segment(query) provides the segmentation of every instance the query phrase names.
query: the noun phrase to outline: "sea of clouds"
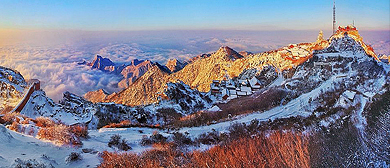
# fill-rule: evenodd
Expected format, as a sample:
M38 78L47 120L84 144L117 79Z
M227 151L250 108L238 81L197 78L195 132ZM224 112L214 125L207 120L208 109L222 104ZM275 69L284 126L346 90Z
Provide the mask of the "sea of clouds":
M184 61L194 56L204 53L216 51L221 45L226 45L238 51L248 51L256 53L276 49L291 43L310 42L315 42L319 31L211 31L193 31L148 31L126 32L84 32L80 31L64 32L25 32L7 36L9 41L2 42L0 46L0 66L12 68L20 72L27 79L31 79L35 78L41 80L42 87L48 96L56 101L61 100L63 92L68 91L80 95L82 95L89 91L100 89L104 89L109 92L114 92L119 91L117 84L120 79L120 77L97 70L93 70L89 67L84 65L78 65L77 62L88 61L92 61L97 54L108 58L117 63L127 63L134 59L146 59L163 64L169 59L174 58ZM390 31L368 31L366 32L361 32L365 42L373 46L374 50L379 54L390 54ZM325 32L325 36L329 34L331 32Z

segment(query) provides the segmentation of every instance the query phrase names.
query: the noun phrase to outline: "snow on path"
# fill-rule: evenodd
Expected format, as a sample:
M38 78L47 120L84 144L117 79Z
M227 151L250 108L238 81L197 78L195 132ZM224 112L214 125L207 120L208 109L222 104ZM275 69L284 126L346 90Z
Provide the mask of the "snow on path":
M79 148L75 147L57 146L49 142L44 142L31 136L24 135L7 129L2 125L0 123L0 168L4 166L10 166L14 163L15 159L19 158L23 160L34 159L41 163L45 163L47 165L51 164L55 167L96 167L100 162L98 153L83 153L81 149L91 149L94 151L101 152L106 150L111 152L118 151L117 149L108 147L108 143L112 135L119 135L127 140L128 144L133 148L130 152L140 153L153 147L145 147L140 145L143 136L148 136L152 135L154 131L157 131L167 138L169 135L161 130L149 128L105 128L98 130L89 130L89 134L90 138L82 141L83 142L83 146ZM76 152L81 154L82 160L70 163L65 162L71 152Z
M361 103L359 108L358 111L356 111L353 115L354 119L355 117L356 123L355 121L355 126L363 132L364 132L365 125L367 124L366 118L363 116L364 108L365 107L367 102L367 98L366 98L362 95L357 95L358 97L359 103Z
M34 159L42 163L51 164L55 167L87 167L95 162L99 162L97 158L92 160L86 159L82 162L78 162L67 164L65 158L71 153L80 149L68 147L60 147L56 146L51 143L47 142L43 142L37 139L30 136L23 135L7 129L2 125L0 125L0 137L7 137L7 139L0 139L0 167L5 166L11 166L15 159L19 158L23 160ZM88 158L86 155L91 155L86 153L83 157Z
M302 107L308 103L309 98L315 99L321 94L321 90L327 90L333 88L334 83L342 80L345 74L340 74L336 76L333 76L326 81L325 81L318 87L310 92L303 94L297 98L291 101L285 105L279 106L276 107L264 112L257 112L249 114L245 116L237 117L239 119L219 123L206 126L196 127L187 127L183 128L178 132L186 132L190 133L190 136L195 137L199 136L200 134L209 132L213 129L217 131L226 132L230 125L236 122L239 123L250 123L251 120L256 119L260 121L265 121L270 119L273 120L277 118L286 118L294 116L309 116L312 112L305 111Z
M162 130L151 128L143 128L133 127L131 128L102 128L98 130L89 130L89 134L90 138L88 140L84 141L83 142L83 148L90 148L94 149L98 151L105 151L103 150L111 151L115 151L116 149L108 147L108 143L112 135L119 135L127 141L128 143L132 148L131 152L140 153L149 148L147 147L141 146L140 143L143 137L144 136L148 136L152 135L155 131L161 134L166 137L170 135L166 133Z
M265 88L269 88L274 86L278 86L282 84L285 80L282 74L280 73L278 73L278 75L277 79L274 80L270 85L265 87Z

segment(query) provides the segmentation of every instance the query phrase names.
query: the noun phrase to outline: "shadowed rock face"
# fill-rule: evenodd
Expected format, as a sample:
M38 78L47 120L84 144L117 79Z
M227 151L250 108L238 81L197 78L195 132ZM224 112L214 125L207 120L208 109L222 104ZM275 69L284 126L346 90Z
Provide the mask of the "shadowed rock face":
M179 61L176 59L169 59L166 64L165 66L172 72L176 72L179 71L184 68L184 66L188 65L186 64L188 63L183 63Z
M94 60L90 63L87 65L91 66L92 69L98 69L104 71L109 71L111 72L116 69L114 67L115 65L110 59L101 57L102 56L97 55Z
M234 61L234 60L243 58L243 56L242 55L238 53L234 50L227 46L222 46L224 47L220 47L220 49L216 52L221 52L226 53L226 57L231 60Z

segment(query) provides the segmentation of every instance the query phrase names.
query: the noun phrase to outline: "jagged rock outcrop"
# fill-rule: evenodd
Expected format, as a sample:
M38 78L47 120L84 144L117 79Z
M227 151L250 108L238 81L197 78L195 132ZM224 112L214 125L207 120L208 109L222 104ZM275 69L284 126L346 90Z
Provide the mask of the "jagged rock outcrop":
M98 102L104 101L109 94L105 91L103 89L99 89L99 90L87 92L84 96L84 98L90 101L95 103Z
M86 65L91 66L91 69L96 69L104 71L114 72L115 70L115 65L110 59L101 57L102 56L96 55L95 59L91 62Z
M169 59L166 64L165 66L172 72L176 72L184 68L186 64L187 63L183 63L176 59Z
M196 112L196 111L205 109L206 107L210 107L213 102L213 101L210 96L210 94L203 93L198 91L199 90L192 89L187 85L180 81L181 82L173 83L169 83L168 82L167 87L164 91L164 97L166 97L168 101L168 102L172 102L180 106L180 112L186 112L182 114L191 114L192 112Z
M127 88L117 93L108 96L103 102L113 102L121 104L129 105L133 106L140 105L144 105L156 102L158 101L159 94L163 94L164 87L167 82L167 77L170 74L162 70L157 65L153 65L149 70L131 85Z
M154 64L150 61L146 60L147 61L142 60L142 61L137 60L133 60L133 62L129 65L126 66L120 73L123 77L123 78L118 84L119 87L122 88L126 88L130 85L137 79L146 73L153 65Z
M244 57L246 57L250 55L254 55L252 54L254 53L246 51L242 51L238 53Z
M34 118L41 116L50 117L52 117L58 114L61 115L65 115L62 110L60 106L56 105L56 103L51 99L47 97L45 92L41 90L37 91L34 91L31 95L29 99L24 107L20 112L20 113L29 117Z
M243 58L243 56L235 51L229 47L227 46L222 46L224 47L220 47L220 49L216 52L219 53L226 53L226 57L231 60L234 61L234 60Z
M18 72L14 70L4 67L0 66L0 111L4 108L8 106L13 106L17 105L22 98L23 96L24 91L27 87L27 84L25 80L22 75Z

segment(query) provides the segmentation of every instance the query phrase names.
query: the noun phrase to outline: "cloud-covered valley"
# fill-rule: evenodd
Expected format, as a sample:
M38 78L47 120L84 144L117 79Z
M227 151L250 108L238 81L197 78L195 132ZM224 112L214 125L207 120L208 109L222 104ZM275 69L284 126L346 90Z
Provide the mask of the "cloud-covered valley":
M42 87L49 97L57 101L62 98L62 92L69 91L81 96L89 91L100 89L104 89L109 92L113 92L120 91L116 84L120 81L120 77L97 70L93 70L89 67L84 65L78 65L77 62L88 61L92 61L97 54L108 58L117 63L124 63L129 62L134 59L146 59L163 64L170 58L177 58L180 60L186 60L199 54L216 51L221 45L226 45L238 51L260 52L275 49L291 43L308 42L314 42L318 34L318 31L227 31L142 31L138 32L68 32L64 34L34 32L36 35L29 35L28 38L14 37L19 40L11 43L2 42L0 48L0 66L10 67L19 71L27 79L35 78L40 79L42 83ZM390 54L390 48L389 31L361 32L365 42L373 46L375 51L379 54Z

